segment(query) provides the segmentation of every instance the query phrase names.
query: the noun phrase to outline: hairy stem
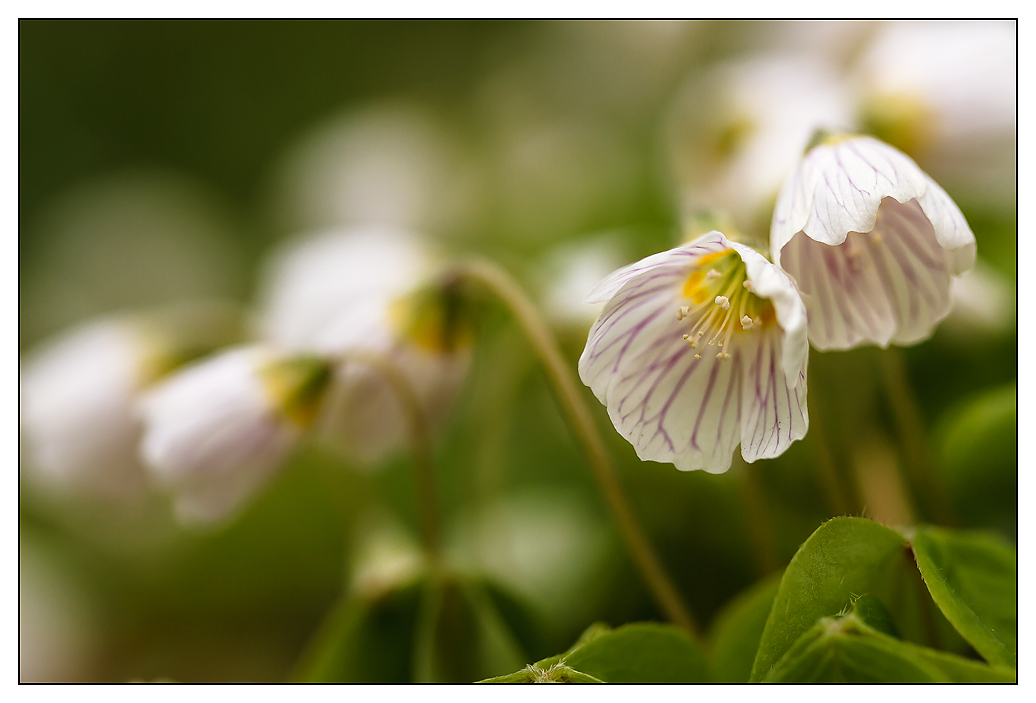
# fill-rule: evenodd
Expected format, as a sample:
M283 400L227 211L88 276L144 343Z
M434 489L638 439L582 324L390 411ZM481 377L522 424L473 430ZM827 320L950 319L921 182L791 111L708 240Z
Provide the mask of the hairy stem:
M631 509L612 466L602 439L587 405L580 394L573 376L559 349L557 342L535 307L511 276L498 266L488 261L474 260L456 265L449 273L458 281L470 281L487 289L507 307L517 320L543 366L563 414L587 456L594 475L636 566L658 605L671 621L696 635L698 631L694 618L683 602Z

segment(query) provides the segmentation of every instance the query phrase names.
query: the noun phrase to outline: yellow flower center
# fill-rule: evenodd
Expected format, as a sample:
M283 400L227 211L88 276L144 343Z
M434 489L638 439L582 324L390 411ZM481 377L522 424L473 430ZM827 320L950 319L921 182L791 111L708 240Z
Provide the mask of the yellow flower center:
M683 286L683 293L688 302L677 310L677 320L692 320L692 328L682 336L691 347L699 349L694 358L701 358L701 347L712 345L720 347L716 357L721 360L731 358L727 351L734 333L748 333L772 325L777 317L770 301L755 294L748 279L745 265L739 254L733 248L702 256Z
M285 418L302 428L310 426L315 419L326 391L331 383L333 375L332 368L329 362L319 357L300 356L269 363L259 371L259 375L268 394L274 401L275 406Z
M473 341L472 331L459 313L455 297L438 290L428 288L408 295L394 301L389 308L389 315L392 326L400 336L431 352L440 353L448 353L471 345Z

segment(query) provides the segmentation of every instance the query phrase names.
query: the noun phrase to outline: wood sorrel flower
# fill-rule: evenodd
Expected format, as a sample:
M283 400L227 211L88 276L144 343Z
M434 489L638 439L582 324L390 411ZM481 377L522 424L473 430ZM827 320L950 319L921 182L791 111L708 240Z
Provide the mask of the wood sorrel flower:
M126 319L108 318L84 325L64 335L32 358L21 375L21 425L26 441L26 452L33 471L52 485L95 490L107 495L128 497L138 494L144 485L143 474L135 453L140 429L132 410L136 395L147 380L149 349L139 329Z
M182 522L209 522L223 519L245 502L274 473L306 428L312 424L329 386L332 373L329 363L314 357L282 357L260 346L233 348L186 368L151 390L140 401L140 411L145 427L140 453L152 476L173 493L175 513Z
M231 310L218 303L199 301L141 313L114 315L87 322L65 333L32 354L22 370L20 387L21 425L29 475L56 490L82 491L117 499L133 500L144 493L145 474L137 455L141 426L134 409L140 393L151 383L178 366L225 343L234 336L235 321Z
M389 227L364 227L330 232L290 244L274 260L268 274L262 315L264 339L278 348L293 353L316 354L332 360L342 357L319 427L322 435L359 464L375 464L406 443L406 420L396 392L379 371L362 362L349 362L350 353L374 354L382 357L405 374L428 424L433 430L444 421L467 373L470 357L470 338L457 326L448 302L428 285L437 270L435 255L417 234Z
M738 442L745 461L778 456L807 432L806 373L808 354L805 308L791 279L757 252L712 231L690 243L650 257L612 273L588 296L588 302L608 301L592 328L579 363L580 378L606 406L615 428L632 443L640 459L674 463L679 470L703 469L716 474L727 470Z
M911 344L926 338L952 308L951 278L971 268L976 256L975 238L959 209L949 196L906 155L875 139L863 136L828 136L807 152L782 187L773 216L770 239L772 260L795 278L809 312L809 341L819 349L846 349L862 344Z

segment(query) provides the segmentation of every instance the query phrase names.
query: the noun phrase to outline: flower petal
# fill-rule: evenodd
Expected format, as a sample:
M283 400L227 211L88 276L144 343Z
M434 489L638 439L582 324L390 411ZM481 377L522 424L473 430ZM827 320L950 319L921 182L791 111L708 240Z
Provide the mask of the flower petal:
M172 491L177 515L184 521L213 521L224 517L239 506L263 484L282 462L299 437L300 430L278 416L258 374L260 368L273 358L260 347L245 347L230 350L186 368L148 392L140 401L140 412L146 426L140 452L152 476Z
M805 407L805 377L808 346L805 336L805 309L791 280L756 252L728 241L720 233L710 233L690 244L646 259L615 274L600 287L615 289L617 281L623 281L592 328L579 365L580 376L605 406L616 429L633 444L640 459L674 463L679 470L702 469L716 473L727 470L738 442L748 438L741 451L747 460L778 455L793 441L802 437L808 424ZM745 264L752 290L771 301L779 324L748 333L753 321L749 317L746 329L725 337L726 347L705 342L693 348L683 335L689 328L678 314L688 301L684 288L702 255L736 249ZM784 347L790 341L797 348L786 354ZM730 304L721 295L715 304Z
M775 209L771 230L771 250L776 264L781 266L781 250L800 230L816 241L835 246L841 244L849 231L868 232L873 228L878 209L884 197L892 197L902 203L923 196L931 182L909 157L873 138L858 136L845 138L833 144L822 144L811 149L781 189Z
M954 256L939 245L932 226L916 201L901 204L890 198L883 203L878 223L869 234L851 233L845 242L836 247L816 242L801 233L784 248L784 267L795 276L810 305L809 338L818 349L846 349L861 343L872 342L884 347L890 343L909 344L927 337L933 326L948 314L952 306L951 283L955 265Z
M760 337L757 344L744 352L744 377L741 393L741 450L743 458L750 463L761 458L772 458L784 452L792 442L805 436L808 426L806 375L805 357L799 367L789 371L781 360L787 358L787 337L778 330L772 330ZM806 348L803 356L808 355L808 345L803 337L802 342Z

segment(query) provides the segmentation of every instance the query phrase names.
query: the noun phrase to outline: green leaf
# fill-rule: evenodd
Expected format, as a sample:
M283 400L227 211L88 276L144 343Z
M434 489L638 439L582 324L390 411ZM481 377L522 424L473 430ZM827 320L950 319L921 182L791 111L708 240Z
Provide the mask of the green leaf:
M853 602L853 613L863 622L875 630L894 637L898 637L898 632L888 612L878 598L865 593Z
M804 683L972 683L1013 682L1016 678L1013 671L1004 667L990 667L983 663L902 641L870 627L854 614L839 618L821 618L815 626L802 635L767 675L765 682Z
M1014 533L1017 523L1017 422L1017 385L1012 384L986 391L947 411L938 421L934 435L938 469L953 503L955 513L970 524L995 527L1010 535Z
M781 577L778 572L738 594L716 617L710 633L712 669L717 683L744 683L748 681L764 627L776 596Z
M921 582L907 540L897 532L867 519L842 517L830 520L819 527L798 550L784 573L772 610L767 620L753 666L750 681L761 681L801 635L812 628L821 617L837 615L848 609L859 596L869 594L882 601L905 640L942 646L942 638L953 630L942 628Z
M990 663L1015 667L1017 655L1017 559L1015 551L1003 540L988 534L954 531L927 526L918 529L913 541L918 566L932 596L941 611L963 637Z
M485 683L578 682L639 683L697 683L710 681L704 650L684 631L673 626L651 623L634 623L610 631L600 624L592 625L574 646L565 653L541 661L513 674L484 681Z
M568 666L607 682L616 683L650 682L655 683L689 683L709 681L706 656L702 648L684 631L674 626L650 623L638 623L626 625L591 639L566 657L565 662Z

